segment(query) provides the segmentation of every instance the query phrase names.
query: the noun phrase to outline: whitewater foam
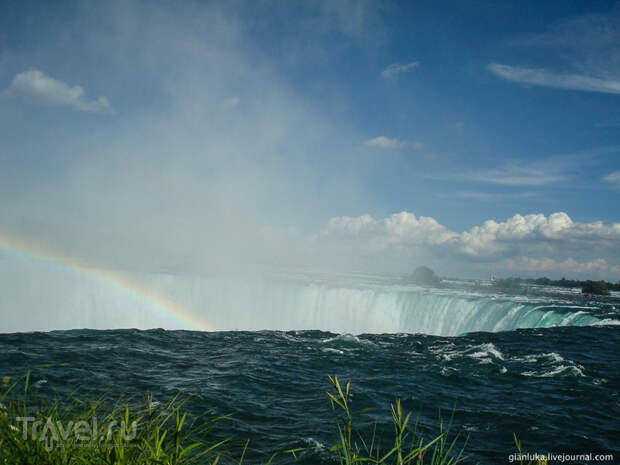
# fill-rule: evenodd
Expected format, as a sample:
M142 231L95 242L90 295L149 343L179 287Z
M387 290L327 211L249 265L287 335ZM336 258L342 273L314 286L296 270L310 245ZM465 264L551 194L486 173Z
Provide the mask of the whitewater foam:
M321 351L325 353L332 353L340 355L344 355L344 351L342 350L331 348L322 348Z
M488 358L493 357L500 360L504 360L504 356L501 352L493 343L488 343L476 346L475 346L467 350L466 353L473 350L476 352L466 354L468 357L475 358Z
M542 370L522 372L521 375L529 377L534 377L543 378L552 377L563 374L578 377L584 377L583 368L578 366L569 364L570 365L561 365L553 368L547 371Z
M355 344L372 346L376 346L376 344L370 340L364 339L349 333L341 334L334 337L327 338L320 341L322 343L341 342L349 344Z

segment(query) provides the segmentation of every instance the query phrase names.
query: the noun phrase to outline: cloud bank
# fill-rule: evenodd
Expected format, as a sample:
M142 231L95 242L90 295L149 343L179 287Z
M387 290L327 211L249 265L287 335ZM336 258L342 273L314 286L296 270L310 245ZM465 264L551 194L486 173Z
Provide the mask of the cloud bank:
M96 99L90 99L85 96L84 90L80 85L71 86L61 81L46 75L40 71L35 69L31 69L17 74L13 79L8 91L9 94L22 97L34 104L48 105L52 106L69 107L78 111L94 113L112 113L113 111L109 101L105 96L101 96Z
M380 219L376 219L367 214L356 217L333 217L317 238L325 244L333 242L374 260L385 258L403 263L406 267L416 260L428 260L441 264L443 260L457 267L459 263L466 269L472 265L496 271L541 273L549 271L572 274L594 273L617 279L620 262L620 223L606 225L601 222L585 223L574 222L566 213L516 215L504 221L489 220L462 232L452 231L431 217L419 216L405 211Z

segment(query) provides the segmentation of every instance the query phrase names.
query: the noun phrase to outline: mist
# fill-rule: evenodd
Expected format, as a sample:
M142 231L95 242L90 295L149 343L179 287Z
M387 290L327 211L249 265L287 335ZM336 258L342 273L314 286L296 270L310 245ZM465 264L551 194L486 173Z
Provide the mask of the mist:
M6 68L22 69L2 95L5 146L1 179L0 226L7 250L1 254L3 331L43 330L72 328L149 327L215 329L213 325L179 320L170 308L153 308L152 301L161 298L206 321L220 321L219 329L263 326L222 319L235 297L224 299L196 291L196 286L214 287L210 279L223 279L222 286L241 281L255 284L267 266L356 268L356 263L341 255L334 259L315 237L330 216L347 211L362 212L359 164L349 149L362 138L337 114L330 114L321 104L306 96L273 66L270 56L252 38L262 33L249 12L237 5L188 2L174 8L168 3L118 2L82 2L70 11L48 9L37 14L58 15L67 26L45 29L29 56L4 55L3 77L10 78ZM355 25L325 2L310 8L318 15L309 32L318 38L336 28L349 38L355 36ZM121 286L106 282L112 273ZM16 250L10 246L16 239L22 244ZM133 292L137 285L145 292Z
M70 49L60 46L76 35L85 41L68 61L97 60L104 72L94 78L110 102L112 114L82 115L73 130L43 128L49 107L41 107L44 119L35 122L43 137L37 134L25 154L22 130L11 138L13 149L3 154L18 172L1 184L11 202L2 202L2 230L45 244L97 264L147 270L202 271L233 265L264 263L306 264L310 258L305 230L315 229L333 213L358 202L356 173L343 147L356 137L302 96L274 71L264 54L244 36L244 26L226 7L188 3L171 11L170 5L115 2L106 5L85 3L79 9L71 31L57 31L53 44L44 44L39 52L49 60ZM54 77L76 83L87 70L81 68L75 75ZM139 93L146 94L138 106L127 103ZM5 100L10 106L24 103L10 94ZM43 165L45 173L33 171L34 164ZM316 160L330 160L332 171ZM63 67L72 72L72 62Z

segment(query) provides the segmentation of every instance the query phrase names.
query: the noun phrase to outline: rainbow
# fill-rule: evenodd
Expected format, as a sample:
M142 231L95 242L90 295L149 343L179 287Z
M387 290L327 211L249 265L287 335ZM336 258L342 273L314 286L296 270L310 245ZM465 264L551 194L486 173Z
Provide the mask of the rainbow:
M58 266L84 275L103 284L114 287L127 295L144 303L158 312L171 317L186 329L205 331L213 331L214 329L205 319L197 316L188 309L164 296L150 288L137 283L111 270L99 268L80 258L52 249L41 244L8 235L0 231L0 250L13 255L24 256Z

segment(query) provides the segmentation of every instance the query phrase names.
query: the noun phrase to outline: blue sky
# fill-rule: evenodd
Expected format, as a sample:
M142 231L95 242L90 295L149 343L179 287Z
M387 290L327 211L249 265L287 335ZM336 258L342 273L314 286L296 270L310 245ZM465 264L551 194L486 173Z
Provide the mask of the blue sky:
M402 271L420 262L431 264L444 274L480 275L497 274L596 276L620 280L620 51L620 3L606 2L365 2L67 2L4 2L0 23L0 226L9 233L27 236L80 256L124 266L201 267L203 263L275 262Z

